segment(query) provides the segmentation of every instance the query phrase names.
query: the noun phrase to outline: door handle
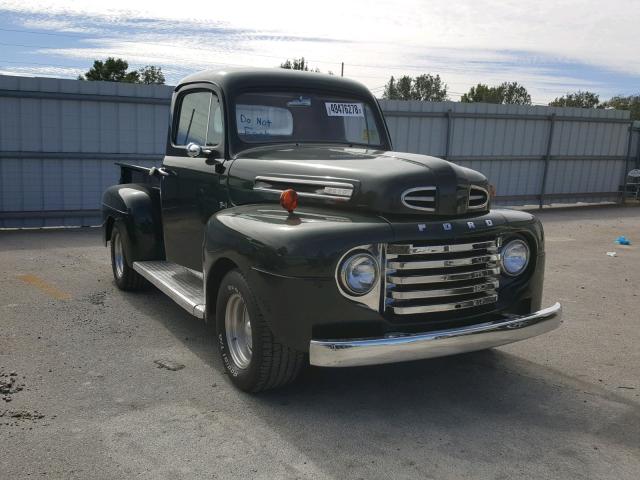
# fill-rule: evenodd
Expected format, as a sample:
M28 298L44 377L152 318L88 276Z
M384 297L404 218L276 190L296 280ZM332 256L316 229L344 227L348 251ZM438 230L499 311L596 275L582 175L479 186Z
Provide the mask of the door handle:
M172 170L168 170L163 167L152 167L149 171L149 176L153 176L157 175L166 177L171 176L175 176L176 172Z

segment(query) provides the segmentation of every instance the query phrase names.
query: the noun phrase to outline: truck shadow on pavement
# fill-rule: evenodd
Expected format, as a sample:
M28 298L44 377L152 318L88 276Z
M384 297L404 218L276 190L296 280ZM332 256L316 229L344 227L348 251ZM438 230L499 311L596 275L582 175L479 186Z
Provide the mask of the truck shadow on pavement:
M297 383L282 389L253 396L237 391L225 377L211 331L200 321L191 317L159 292L149 291L142 296L128 296L132 307L145 310L212 368L220 387L225 389L224 399L238 403L230 412L237 411L249 427L272 432L325 475L340 478L351 469L364 478L381 477L381 462L387 471L394 470L401 476L441 476L454 463L473 472L476 465L510 462L511 469L537 468L539 475L564 476L562 470L568 463L581 469L569 476L592 475L592 468L602 468L602 456L607 455L624 465L635 464L640 443L640 409L637 403L596 385L573 378L553 369L496 349L451 357L399 364L341 369L308 368Z

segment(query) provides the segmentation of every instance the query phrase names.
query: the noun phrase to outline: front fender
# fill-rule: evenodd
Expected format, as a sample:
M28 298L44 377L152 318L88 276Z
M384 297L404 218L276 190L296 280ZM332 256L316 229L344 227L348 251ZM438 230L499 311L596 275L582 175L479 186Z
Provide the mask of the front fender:
M249 283L263 314L273 333L280 342L302 351L307 350L315 326L330 321L362 323L379 323L382 319L378 311L365 307L341 295L336 284L335 271L338 262L346 251L358 245L389 242L394 234L387 221L376 216L321 209L301 209L293 215L269 205L251 205L226 209L212 216L207 225L205 237L205 272L213 272L219 262L229 260L236 264ZM207 300L215 300L217 291L207 291Z
M346 250L359 245L389 242L393 237L393 232L388 222L380 217L340 211L308 208L291 214L268 205L250 205L226 209L212 216L207 225L205 240L205 254L215 261L217 257L229 255L242 258L242 263L252 268L283 276L305 278L333 278L337 262Z
M531 274L518 279L500 278L500 301L496 306L497 311L521 314L538 308L541 300L544 265L544 245L541 225L532 215L522 212L496 210L471 217L409 219L405 217L385 219L375 215L364 215L347 211L303 208L291 215L271 205L251 205L226 209L214 215L207 224L205 240L205 273L211 271L220 260L229 260L238 266L252 288L264 316L277 340L291 347L305 352L312 338L362 338L394 332L434 328L430 316L405 322L389 318L387 314L341 294L335 278L336 267L345 252L355 246L380 243L445 242L460 242L489 237L508 237L514 234L527 236L537 254L531 265ZM206 294L209 301L216 299L212 289L212 295Z
M156 260L164 257L159 189L138 184L118 184L110 187L104 192L102 202L103 226L103 238L106 243L109 239L112 226L114 222L119 221L125 226L126 244L125 256L130 266L135 260Z

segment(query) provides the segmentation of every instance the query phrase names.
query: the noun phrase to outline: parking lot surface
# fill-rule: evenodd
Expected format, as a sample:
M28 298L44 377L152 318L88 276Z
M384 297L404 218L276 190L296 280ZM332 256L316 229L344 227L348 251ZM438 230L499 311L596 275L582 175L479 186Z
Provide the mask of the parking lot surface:
M100 229L0 232L0 380L8 394L0 394L0 478L131 479L272 478L399 479L502 479L515 478L590 479L640 479L640 208L610 207L542 211L547 243L546 306L560 300L565 308L564 325L551 334L485 352L412 363L349 369L308 369L298 383L278 391L251 396L235 390L225 376L210 331L156 289L133 294L118 291L113 284L107 249L100 244ZM176 371L159 367L155 361L179 363L185 367ZM634 243L624 248L613 243L622 234Z

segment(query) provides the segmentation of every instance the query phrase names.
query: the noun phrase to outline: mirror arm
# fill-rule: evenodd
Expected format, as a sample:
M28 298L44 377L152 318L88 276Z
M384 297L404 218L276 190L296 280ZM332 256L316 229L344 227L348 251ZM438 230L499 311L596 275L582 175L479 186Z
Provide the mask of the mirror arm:
M205 157L205 162L210 165L217 165L215 166L221 165L225 162L223 158L216 158L213 156L209 156L215 151L211 150L209 154Z

